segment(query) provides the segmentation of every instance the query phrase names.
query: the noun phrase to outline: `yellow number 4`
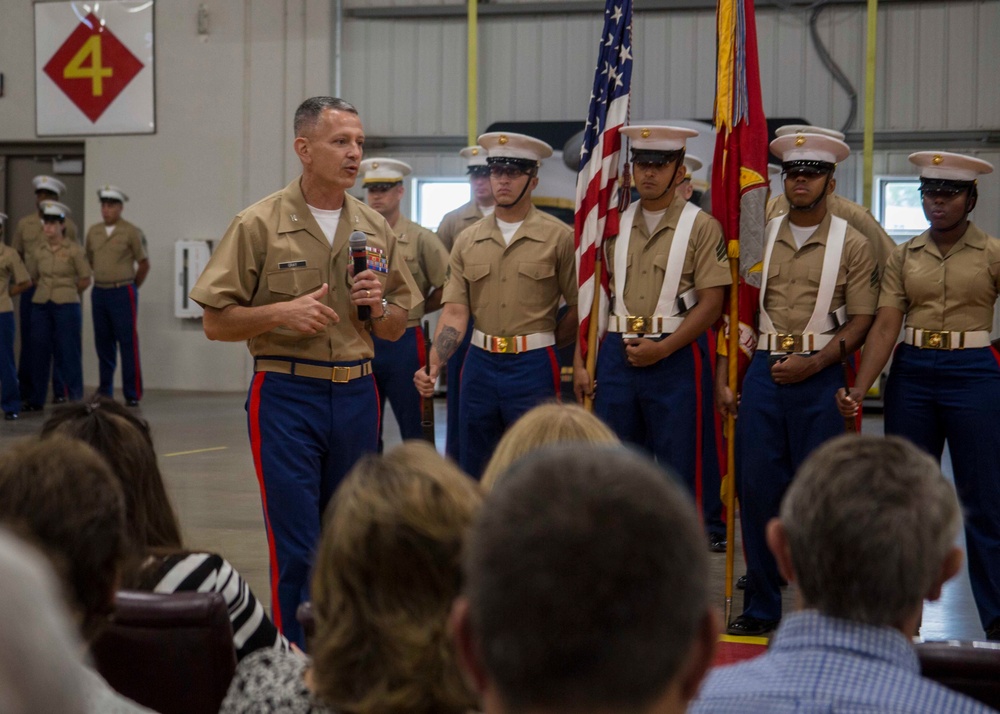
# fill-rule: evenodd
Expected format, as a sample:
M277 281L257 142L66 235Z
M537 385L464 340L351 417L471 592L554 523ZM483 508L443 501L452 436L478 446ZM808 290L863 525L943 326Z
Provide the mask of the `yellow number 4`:
M102 66L102 52L100 35L92 35L68 63L63 72L63 77L68 79L83 78L90 78L92 82L92 96L103 96L103 78L113 76L113 68ZM90 58L90 66L82 66L89 56Z

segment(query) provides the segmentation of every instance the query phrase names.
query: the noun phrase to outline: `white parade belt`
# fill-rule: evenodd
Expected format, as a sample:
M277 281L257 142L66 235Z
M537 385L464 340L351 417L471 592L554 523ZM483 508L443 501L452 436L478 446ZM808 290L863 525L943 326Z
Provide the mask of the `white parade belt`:
M492 353L516 354L555 345L555 336L553 332L545 332L526 335L506 336L500 336L488 335L477 329L472 329L471 344Z
M904 332L904 343L923 349L932 349L951 350L973 348L981 348L990 346L990 333L986 331L970 331L962 332L958 331L930 330L907 327Z

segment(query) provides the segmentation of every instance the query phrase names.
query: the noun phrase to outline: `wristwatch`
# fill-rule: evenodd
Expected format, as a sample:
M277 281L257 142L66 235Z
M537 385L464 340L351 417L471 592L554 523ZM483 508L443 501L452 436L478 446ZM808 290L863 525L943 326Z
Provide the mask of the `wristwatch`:
M389 317L390 312L389 309L389 305L386 298L382 298L381 304L383 311L382 315L377 317L371 317L370 320L373 323L377 323L386 321Z

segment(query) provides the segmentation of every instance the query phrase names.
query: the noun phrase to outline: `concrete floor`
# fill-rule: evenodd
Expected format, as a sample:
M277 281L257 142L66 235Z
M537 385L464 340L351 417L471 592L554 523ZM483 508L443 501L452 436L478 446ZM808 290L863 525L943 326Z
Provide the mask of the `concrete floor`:
M267 554L258 488L245 431L244 395L232 393L150 392L145 395L140 411L150 424L168 489L181 520L186 546L220 552L241 572L261 601L268 605L270 598L267 569ZM941 601L926 605L922 630L924 639L984 639L964 569L961 575L946 585ZM24 414L19 422L0 422L0 452L14 439L38 433L45 414ZM719 593L719 608L724 607L725 554L711 554L711 570L715 591ZM436 400L438 432L437 447L443 452L445 413L444 399ZM399 443L399 432L390 411L386 416L386 447ZM865 416L864 433L882 433L881 415ZM784 591L784 605L786 612L793 608L794 587ZM737 537L735 576L745 573ZM732 606L735 615L742 611L742 593L736 590ZM950 459L946 456L943 470L950 477Z

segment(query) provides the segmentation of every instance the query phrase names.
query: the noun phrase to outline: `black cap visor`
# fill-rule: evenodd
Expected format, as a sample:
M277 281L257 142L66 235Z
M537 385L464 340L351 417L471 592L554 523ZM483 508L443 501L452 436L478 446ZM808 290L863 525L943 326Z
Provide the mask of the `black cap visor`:
M934 179L921 177L920 182L920 191L921 195L933 195L954 196L964 191L970 190L976 186L976 181L967 181L947 179Z
M817 176L832 173L835 168L835 164L829 162L814 160L802 160L787 161L782 163L782 175L797 174L811 176Z
M651 164L660 166L669 164L681 156L684 150L665 151L642 149L632 149L632 160L633 164Z

